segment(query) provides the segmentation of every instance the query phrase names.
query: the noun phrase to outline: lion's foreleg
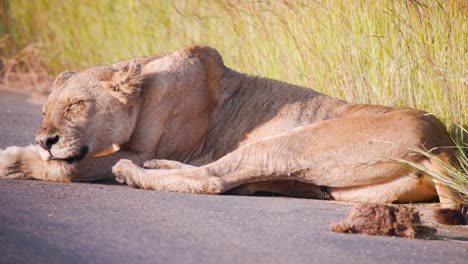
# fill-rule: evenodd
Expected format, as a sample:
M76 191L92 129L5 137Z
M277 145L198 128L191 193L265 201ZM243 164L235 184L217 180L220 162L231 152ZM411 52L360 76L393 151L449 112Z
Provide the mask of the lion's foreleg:
M48 161L41 158L39 146L31 145L26 147L18 147L14 146L0 151L0 178L9 179L34 179L50 181L93 181L114 179L112 172L112 167L119 159L129 159L138 164L142 164L144 158L140 158L140 155L129 151L119 151L106 156L94 157L88 157L78 163L71 164L61 161L50 160Z
M135 163L141 165L146 159L149 155L128 151L120 150L111 154L103 156L86 158L78 164L78 168L74 174L72 178L73 181L92 181L113 180L114 176L112 172L112 168L118 161L122 159L126 159L130 160Z
M183 166L177 165L178 169L144 169L134 164L128 160L121 160L113 167L113 171L116 177L117 181L133 186L148 189L182 192L212 194L223 193L230 189L246 183L268 180L277 180L286 179L289 177L286 171L284 162L275 164L275 166L270 166L270 163L275 163L275 160L270 160L269 151L255 151L262 148L266 145L270 145L269 142L256 142L237 150L217 161L201 167L195 167L187 165ZM149 166L152 168L158 167L156 166Z
M129 160L119 160L112 170L117 181L121 183L125 183L131 186L147 189L166 191L211 194L218 194L225 191L224 185L219 177L212 175L204 168L192 167L184 169L174 169L170 170L164 169L158 170L150 169L150 170L141 168Z

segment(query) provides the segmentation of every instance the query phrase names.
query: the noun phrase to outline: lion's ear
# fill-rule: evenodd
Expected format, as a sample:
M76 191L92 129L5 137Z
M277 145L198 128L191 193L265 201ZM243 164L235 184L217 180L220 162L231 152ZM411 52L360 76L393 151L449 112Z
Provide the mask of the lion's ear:
M142 78L141 77L141 66L135 61L133 62L114 73L111 80L106 84L107 88L110 89L111 94L121 101L122 103L127 104L132 101L140 95Z
M53 88L57 87L61 85L67 80L71 77L77 73L75 72L70 71L67 71L60 73L55 79L53 83Z

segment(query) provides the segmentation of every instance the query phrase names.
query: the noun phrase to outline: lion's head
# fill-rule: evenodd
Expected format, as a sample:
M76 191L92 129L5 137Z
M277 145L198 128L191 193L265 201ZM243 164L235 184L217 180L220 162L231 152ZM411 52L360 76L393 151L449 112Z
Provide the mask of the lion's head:
M86 156L103 151L112 147L112 144L119 144L128 141L136 118L130 118L137 113L134 109L141 90L140 66L134 62L118 70L107 66L94 67L81 72L66 72L59 74L54 82L52 92L47 102L43 108L43 122L36 136L36 143L43 148L41 155L44 160L57 160L72 163L79 161Z

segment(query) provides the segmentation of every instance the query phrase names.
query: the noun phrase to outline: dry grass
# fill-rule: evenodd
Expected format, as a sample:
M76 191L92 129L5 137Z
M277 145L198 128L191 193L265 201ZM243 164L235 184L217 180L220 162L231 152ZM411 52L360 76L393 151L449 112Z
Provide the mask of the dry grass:
M28 45L9 57L4 56L0 56L0 88L7 89L13 89L25 93L49 94L53 79L46 70L40 59L40 48L35 44L30 44ZM0 48L11 45L11 41L8 34L0 39Z
M309 87L350 101L389 105L408 105L432 112L448 123L468 124L467 62L468 58L468 2L462 0L440 1L425 0L335 1L206 1L96 1L84 0L77 4L73 1L17 0L7 2L3 27L0 32L10 34L15 42L13 47L24 47L32 43L40 43L44 49L41 58L49 71L54 74L66 69L81 69L97 64L106 64L123 58L169 51L179 47L196 43L208 44L220 50L229 66L244 72L261 75ZM13 53L9 49L1 48L0 54Z

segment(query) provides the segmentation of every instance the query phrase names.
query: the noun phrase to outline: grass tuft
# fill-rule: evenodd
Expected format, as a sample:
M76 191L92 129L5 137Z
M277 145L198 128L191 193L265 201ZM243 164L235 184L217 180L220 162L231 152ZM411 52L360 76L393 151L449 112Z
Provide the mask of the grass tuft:
M468 156L467 152L468 148L468 144L465 143L464 138L468 134L468 130L462 127L458 127L457 129L452 128L454 135L459 135L452 138L455 143L455 154L458 162L451 164L446 161L441 159L432 153L435 149L427 151L419 149L412 149L415 153L429 159L436 164L436 165L440 170L438 171L430 169L419 163L409 161L402 159L393 160L408 167L424 173L437 180L444 185L455 191L458 195L459 203L466 205L468 205Z

